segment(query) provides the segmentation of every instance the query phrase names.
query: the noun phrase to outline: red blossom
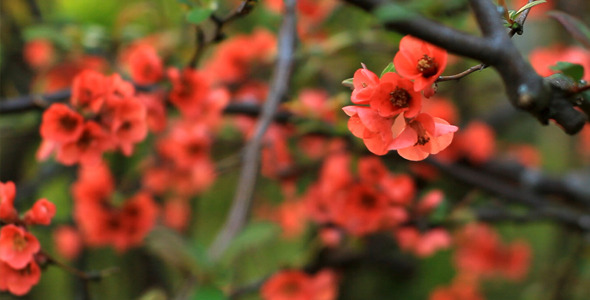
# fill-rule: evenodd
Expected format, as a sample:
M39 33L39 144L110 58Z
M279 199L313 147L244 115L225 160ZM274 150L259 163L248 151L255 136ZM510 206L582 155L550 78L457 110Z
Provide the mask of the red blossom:
M56 212L55 204L44 199L39 199L41 200L36 201L32 208L24 214L24 219L27 224L32 224L49 225L52 219Z
M82 133L84 120L82 116L65 105L60 103L53 104L44 112L40 129L40 133L43 138L60 143L70 142L77 139L80 135Z
M108 82L105 76L93 70L84 70L75 77L73 81L70 101L73 106L81 109L84 111L89 111L94 113L98 113L104 101L104 97L107 91L106 89Z
M353 83L354 89L351 96L351 101L356 104L368 104L370 101L373 95L378 89L380 80L378 76L369 70L364 68L359 68L355 73L353 79Z
M41 275L41 270L35 261L32 261L22 268L18 269L13 268L7 263L0 261L0 291L8 291L13 294L19 296L27 294L33 286L39 282Z
M16 192L16 188L14 183L11 181L9 181L4 183L0 182L0 220L7 222L11 222L18 218L18 214L14 206L14 200Z
M146 85L155 83L159 81L163 74L163 63L153 46L145 43L141 43L132 45L126 54L125 60L128 65L133 81L139 84Z
M100 162L103 152L111 147L111 141L101 126L93 121L88 121L83 125L83 130L78 139L64 144L62 146L58 151L57 156L58 161L66 165L72 165L76 163L87 164L95 164Z
M172 83L172 89L169 96L171 102L185 115L191 115L196 113L202 105L202 102L206 101L210 91L210 79L205 72L187 68L180 72L173 70L169 70L169 76Z
M403 77L414 80L414 90L419 91L423 90L433 84L443 72L447 64L447 54L446 50L440 48L411 36L406 36L401 39L399 47L400 49L396 54L393 61L397 72Z
M367 148L373 153L377 155L384 155L389 151L390 145L393 141L393 137L391 131L391 127L393 124L393 119L380 116L377 112L368 107L356 106L347 106L342 109L350 118L348 122L348 129L357 137L362 138Z
M47 67L50 65L55 54L55 51L53 45L49 40L43 39L36 39L30 41L25 44L23 56L25 61L33 68L38 69Z
M336 279L333 273L325 270L317 273L314 277L300 271L294 270L285 270L275 274L265 282L261 289L261 295L264 300L331 300L335 299L337 295L336 288Z
M456 126L450 125L446 121L439 118L434 118L427 114L421 113L412 120L408 120L401 116L398 116L391 128L394 141L388 147L389 150L397 150L399 155L409 160L416 161L423 160L431 154L436 154L450 145L453 138L453 133L459 129Z
M558 72L549 68L560 62L568 62L582 65L584 68L584 74L583 79L590 82L590 51L580 47L574 46L554 45L546 48L538 48L532 51L529 55L531 64L537 73L538 73L542 76L546 77Z
M25 229L12 224L4 225L0 230L0 261L3 261L12 268L17 269L21 269L28 265L33 259L33 255L40 250L40 244L35 236L25 230Z
M372 109L376 110L382 117L393 117L398 115L403 112L406 118L413 118L419 113L422 107L422 97L419 92L414 91L414 85L410 80L403 78L396 73L388 72L382 76L377 91L374 93L369 102Z
M70 226L62 225L55 229L53 233L53 239L55 244L56 250L61 256L69 260L73 260L78 256L82 249L82 242L80 234L76 229Z

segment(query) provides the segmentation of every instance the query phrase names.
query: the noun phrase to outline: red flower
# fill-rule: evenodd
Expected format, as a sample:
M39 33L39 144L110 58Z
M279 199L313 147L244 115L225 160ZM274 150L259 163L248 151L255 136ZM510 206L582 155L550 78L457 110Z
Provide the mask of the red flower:
M473 121L466 126L466 127L457 138L457 142L462 152L467 158L471 162L475 164L482 164L492 158L496 151L495 133L491 127L485 123L478 121Z
M130 97L119 101L115 101L116 104L114 108L114 118L111 124L111 132L115 142L121 149L123 153L128 156L132 154L134 145L135 144L143 140L147 135L146 108L143 103L134 97Z
M394 140L388 147L389 150L397 150L399 155L409 160L416 161L423 160L431 154L435 154L446 148L451 142L453 138L453 133L459 129L456 126L450 125L446 121L439 118L434 118L427 114L422 113L410 121L401 115L396 118L394 123L391 128Z
M7 222L11 222L18 218L18 214L14 206L14 199L16 191L15 184L11 181L4 183L0 182L0 220Z
M45 199L41 199L37 201L29 211L25 213L24 219L27 224L32 224L49 225L54 215L55 215L56 209L55 205L51 202L50 202Z
M584 74L583 79L590 82L590 51L580 47L572 46L555 45L547 48L538 48L532 51L529 56L531 64L535 70L540 75L546 77L558 72L549 68L551 67L560 62L568 62L582 65L584 68Z
M163 223L167 226L178 231L182 231L186 229L186 228L189 223L191 213L191 209L189 201L185 199L181 198L168 199L164 204L163 211Z
M456 240L458 246L455 252L455 263L458 269L471 273L475 275L488 276L499 274L504 276L509 279L516 280L523 278L526 274L530 261L530 249L528 245L522 242L515 242L509 245L502 245L497 234L489 226L482 224L472 224L465 227L459 234Z
M84 124L83 130L78 139L62 145L57 154L57 160L66 165L72 165L78 162L85 164L95 164L100 161L103 151L110 148L110 142L106 134L100 125L93 121L89 121Z
M312 288L311 290L310 279L308 275L300 271L283 271L274 275L268 280L264 284L261 289L262 298L265 300L308 300L313 299Z
M0 229L0 261L3 261L11 267L15 269L21 269L28 265L33 259L33 255L40 250L40 244L36 237L22 228L9 223Z
M197 113L202 105L202 102L206 101L210 91L210 81L209 76L206 76L204 72L188 68L186 68L180 73L176 70L172 70L169 72L169 76L172 83L172 89L169 96L171 102L185 115L191 115Z
M78 255L82 249L82 241L79 232L73 227L64 225L57 228L53 233L53 239L55 244L56 250L60 255L69 260L75 259Z
M397 239L402 250L409 251L420 257L427 257L432 255L439 250L444 249L449 247L451 243L451 238L447 231L443 229L433 229L422 234L415 228L408 227L399 229L396 233Z
M376 111L368 107L356 106L346 106L343 109L346 114L351 117L348 122L348 129L357 137L362 138L367 148L373 153L377 155L383 155L387 153L393 140L393 137L391 133L391 127L393 124L393 119L380 116Z
M84 111L90 111L96 113L99 111L104 101L104 97L106 92L107 78L98 72L91 70L84 70L75 77L72 86L71 104L75 107L81 108Z
M378 89L380 80L378 76L372 72L365 68L359 68L355 73L353 79L354 90L352 91L351 100L353 103L360 104L368 104L370 101L375 91Z
M137 45L132 46L127 55L127 61L133 81L139 84L146 85L156 83L163 76L163 64L161 59L154 48L147 44L142 43Z
M82 132L84 120L82 116L65 105L60 103L56 103L51 105L43 114L42 125L41 123L40 132L41 136L45 139L51 140L60 143L66 143L78 139L78 138Z
M24 267L19 269L15 269L5 262L0 261L0 291L5 291L7 290L14 295L21 296L26 294L30 291L31 287L39 282L41 275L41 271L38 265L33 261L32 261Z
M36 39L26 43L23 55L25 60L31 67L36 68L41 68L48 67L51 63L54 56L54 48L52 44L49 40L43 39Z
M403 112L406 118L413 118L419 113L422 106L422 97L419 92L414 92L414 84L409 80L401 77L396 73L388 72L382 76L378 89L373 95L370 100L370 104L371 108L377 111L382 117L393 117Z
M447 63L447 51L411 36L404 36L400 42L400 49L396 54L393 61L397 72L402 76L409 79L414 79L414 90L419 91L423 90L433 84L443 72Z
M353 235L361 236L379 230L382 224L384 213L388 203L386 196L377 190L365 185L358 184L347 190L347 197L342 209L338 215L336 222Z

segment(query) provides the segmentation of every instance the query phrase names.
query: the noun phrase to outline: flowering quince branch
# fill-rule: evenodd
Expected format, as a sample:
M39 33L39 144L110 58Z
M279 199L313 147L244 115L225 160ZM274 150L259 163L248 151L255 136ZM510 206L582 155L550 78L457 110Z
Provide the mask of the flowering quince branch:
M196 26L196 47L192 58L188 66L192 68L195 68L199 61L207 45L219 42L223 40L225 36L222 30L225 25L233 21L250 13L257 2L257 0L243 0L236 9L225 17L221 18L212 13L209 18L215 26L214 32L211 37L207 40L203 30L200 25Z
M567 134L574 134L579 132L587 121L587 116L582 112L575 109L573 104L562 96L562 92L551 87L551 83L538 75L522 57L506 33L501 21L501 17L495 5L490 0L469 0L473 9L483 37L479 37L456 30L419 16L390 21L384 24L386 28L405 34L409 34L454 53L472 58L494 67L500 74L504 82L507 95L513 105L532 114L543 124L547 124L551 118L562 127ZM387 2L380 0L344 0L349 3L357 6L369 12L373 12Z
M264 134L271 123L282 99L287 91L290 79L296 40L296 31L295 0L286 0L283 21L279 34L278 58L274 72L271 79L270 90L259 119L256 125L254 135L247 144L244 151L243 164L231 208L225 223L209 249L209 256L214 259L219 259L230 243L246 223L250 209L258 171Z
M537 194L532 191L524 190L521 188L513 186L510 182L505 182L496 178L491 175L483 173L477 170L464 165L445 163L433 158L427 158L425 162L435 167L450 176L468 185L480 188L483 190L496 195L503 200L518 203L532 208L532 214L536 214L540 218L556 220L573 228L586 232L590 230L590 214L577 212L576 209L565 207L561 204L554 204L549 202L548 199ZM487 216L483 213L482 217L484 221Z

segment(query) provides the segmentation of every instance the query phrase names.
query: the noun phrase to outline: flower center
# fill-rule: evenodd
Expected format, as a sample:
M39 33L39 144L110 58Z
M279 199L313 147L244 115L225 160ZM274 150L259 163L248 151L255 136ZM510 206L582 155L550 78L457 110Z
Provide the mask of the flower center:
M77 119L66 115L67 116L63 116L59 119L59 123L64 130L65 128L65 131L72 131L76 128L78 123Z
M428 55L424 54L424 55L418 62L417 68L419 72L421 72L423 76L427 78L432 76L436 74L438 70L438 63L435 62L434 58L428 56Z
M13 249L19 252L23 251L26 247L27 246L27 242L25 238L21 236L16 236L13 241Z
M424 145L430 141L430 138L426 136L418 136L418 140L416 144L417 145Z
M410 102L412 98L408 91L402 88L396 87L395 91L390 92L390 102L395 106L401 108L405 108L409 106L409 102Z
M296 282L292 281L289 281L283 285L282 290L285 295L296 295L299 291L300 287L299 286Z
M377 203L377 199L373 196L368 194L364 194L361 198L361 204L363 207L368 209L373 208L375 207Z
M415 121L414 121L410 123L410 125L416 132L418 136L417 142L414 145L414 146L427 144L430 140L430 138L427 133L422 124L422 123Z

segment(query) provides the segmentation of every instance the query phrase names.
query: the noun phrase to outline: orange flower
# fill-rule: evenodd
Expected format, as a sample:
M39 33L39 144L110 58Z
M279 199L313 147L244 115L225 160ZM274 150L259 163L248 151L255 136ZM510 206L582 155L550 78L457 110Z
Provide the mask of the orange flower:
M555 45L545 48L538 48L532 51L529 55L531 64L538 74L545 77L558 72L549 68L559 62L568 62L582 65L584 68L584 74L583 79L590 82L590 51L580 47L574 46Z
M393 140L393 137L391 133L391 127L393 124L393 119L380 116L376 111L368 107L356 106L346 106L343 109L346 114L351 117L348 122L348 129L357 137L362 138L367 148L373 153L377 155L383 155L387 153Z
M400 49L396 54L393 61L397 72L403 77L414 80L414 90L419 91L424 90L435 82L445 69L447 62L447 51L411 36L404 36L400 42Z
M55 204L45 199L41 199L36 201L32 208L27 212L25 214L24 219L27 224L34 224L49 225L51 222L51 220L55 214L56 210Z
M53 233L53 239L55 244L56 250L60 255L69 260L75 259L78 255L82 249L82 241L79 233L76 229L71 226L67 226L63 225L58 227Z
M155 49L150 45L143 43L131 46L127 54L127 63L129 66L131 77L133 81L139 84L146 85L156 83L163 76L163 64Z
M261 289L261 293L264 300L308 300L312 299L312 292L310 284L310 279L308 275L300 271L297 271L283 271L274 275L268 280L264 284Z
M268 280L264 284L261 289L262 298L265 300L331 300L335 299L337 295L336 282L336 277L332 271L326 270L321 271L313 276L307 274L301 271L293 270L281 271L275 274Z
M16 189L15 184L11 181L4 183L0 182L0 220L7 222L11 222L18 218L17 212L14 206L14 198L16 193Z
M392 126L391 130L393 137L393 142L388 146L388 150L397 150L399 155L409 160L416 161L423 160L431 154L435 154L449 146L453 138L453 133L459 129L456 126L450 125L445 120L438 118L434 118L427 114L421 113L413 119L409 120L402 116L398 116Z
M31 67L36 69L43 68L50 66L54 56L55 52L53 45L49 40L43 39L35 39L27 42L24 48L23 58Z
M403 78L396 73L388 72L381 77L378 89L371 98L370 103L371 108L377 111L382 117L393 117L403 112L406 118L413 118L420 112L422 105L422 97L419 92L414 91L414 85L410 80Z
M82 132L78 139L62 145L57 154L57 160L66 165L72 165L78 162L84 164L97 164L101 159L102 153L111 146L108 137L100 125L93 121L89 121L84 124Z
M70 101L73 106L80 108L84 111L90 111L96 113L99 111L104 101L104 97L106 93L107 79L104 75L92 70L84 70L74 78L72 86L72 93Z
M351 100L353 103L360 104L368 104L372 97L374 92L378 89L380 80L378 76L372 72L365 68L359 68L355 73L353 78L353 82L354 90L352 91Z
M66 143L78 139L83 129L83 122L84 120L82 116L65 105L60 103L56 103L51 105L43 114L42 123L40 129L40 133L43 138L60 143Z
M0 231L0 261L3 261L12 268L17 269L21 269L27 266L33 259L33 255L40 250L40 244L36 237L22 228L12 224L7 224Z
M0 261L0 291L8 291L13 294L19 296L25 295L30 291L31 287L39 282L41 275L41 270L35 261L32 261L24 267L19 269L15 269L5 262Z

